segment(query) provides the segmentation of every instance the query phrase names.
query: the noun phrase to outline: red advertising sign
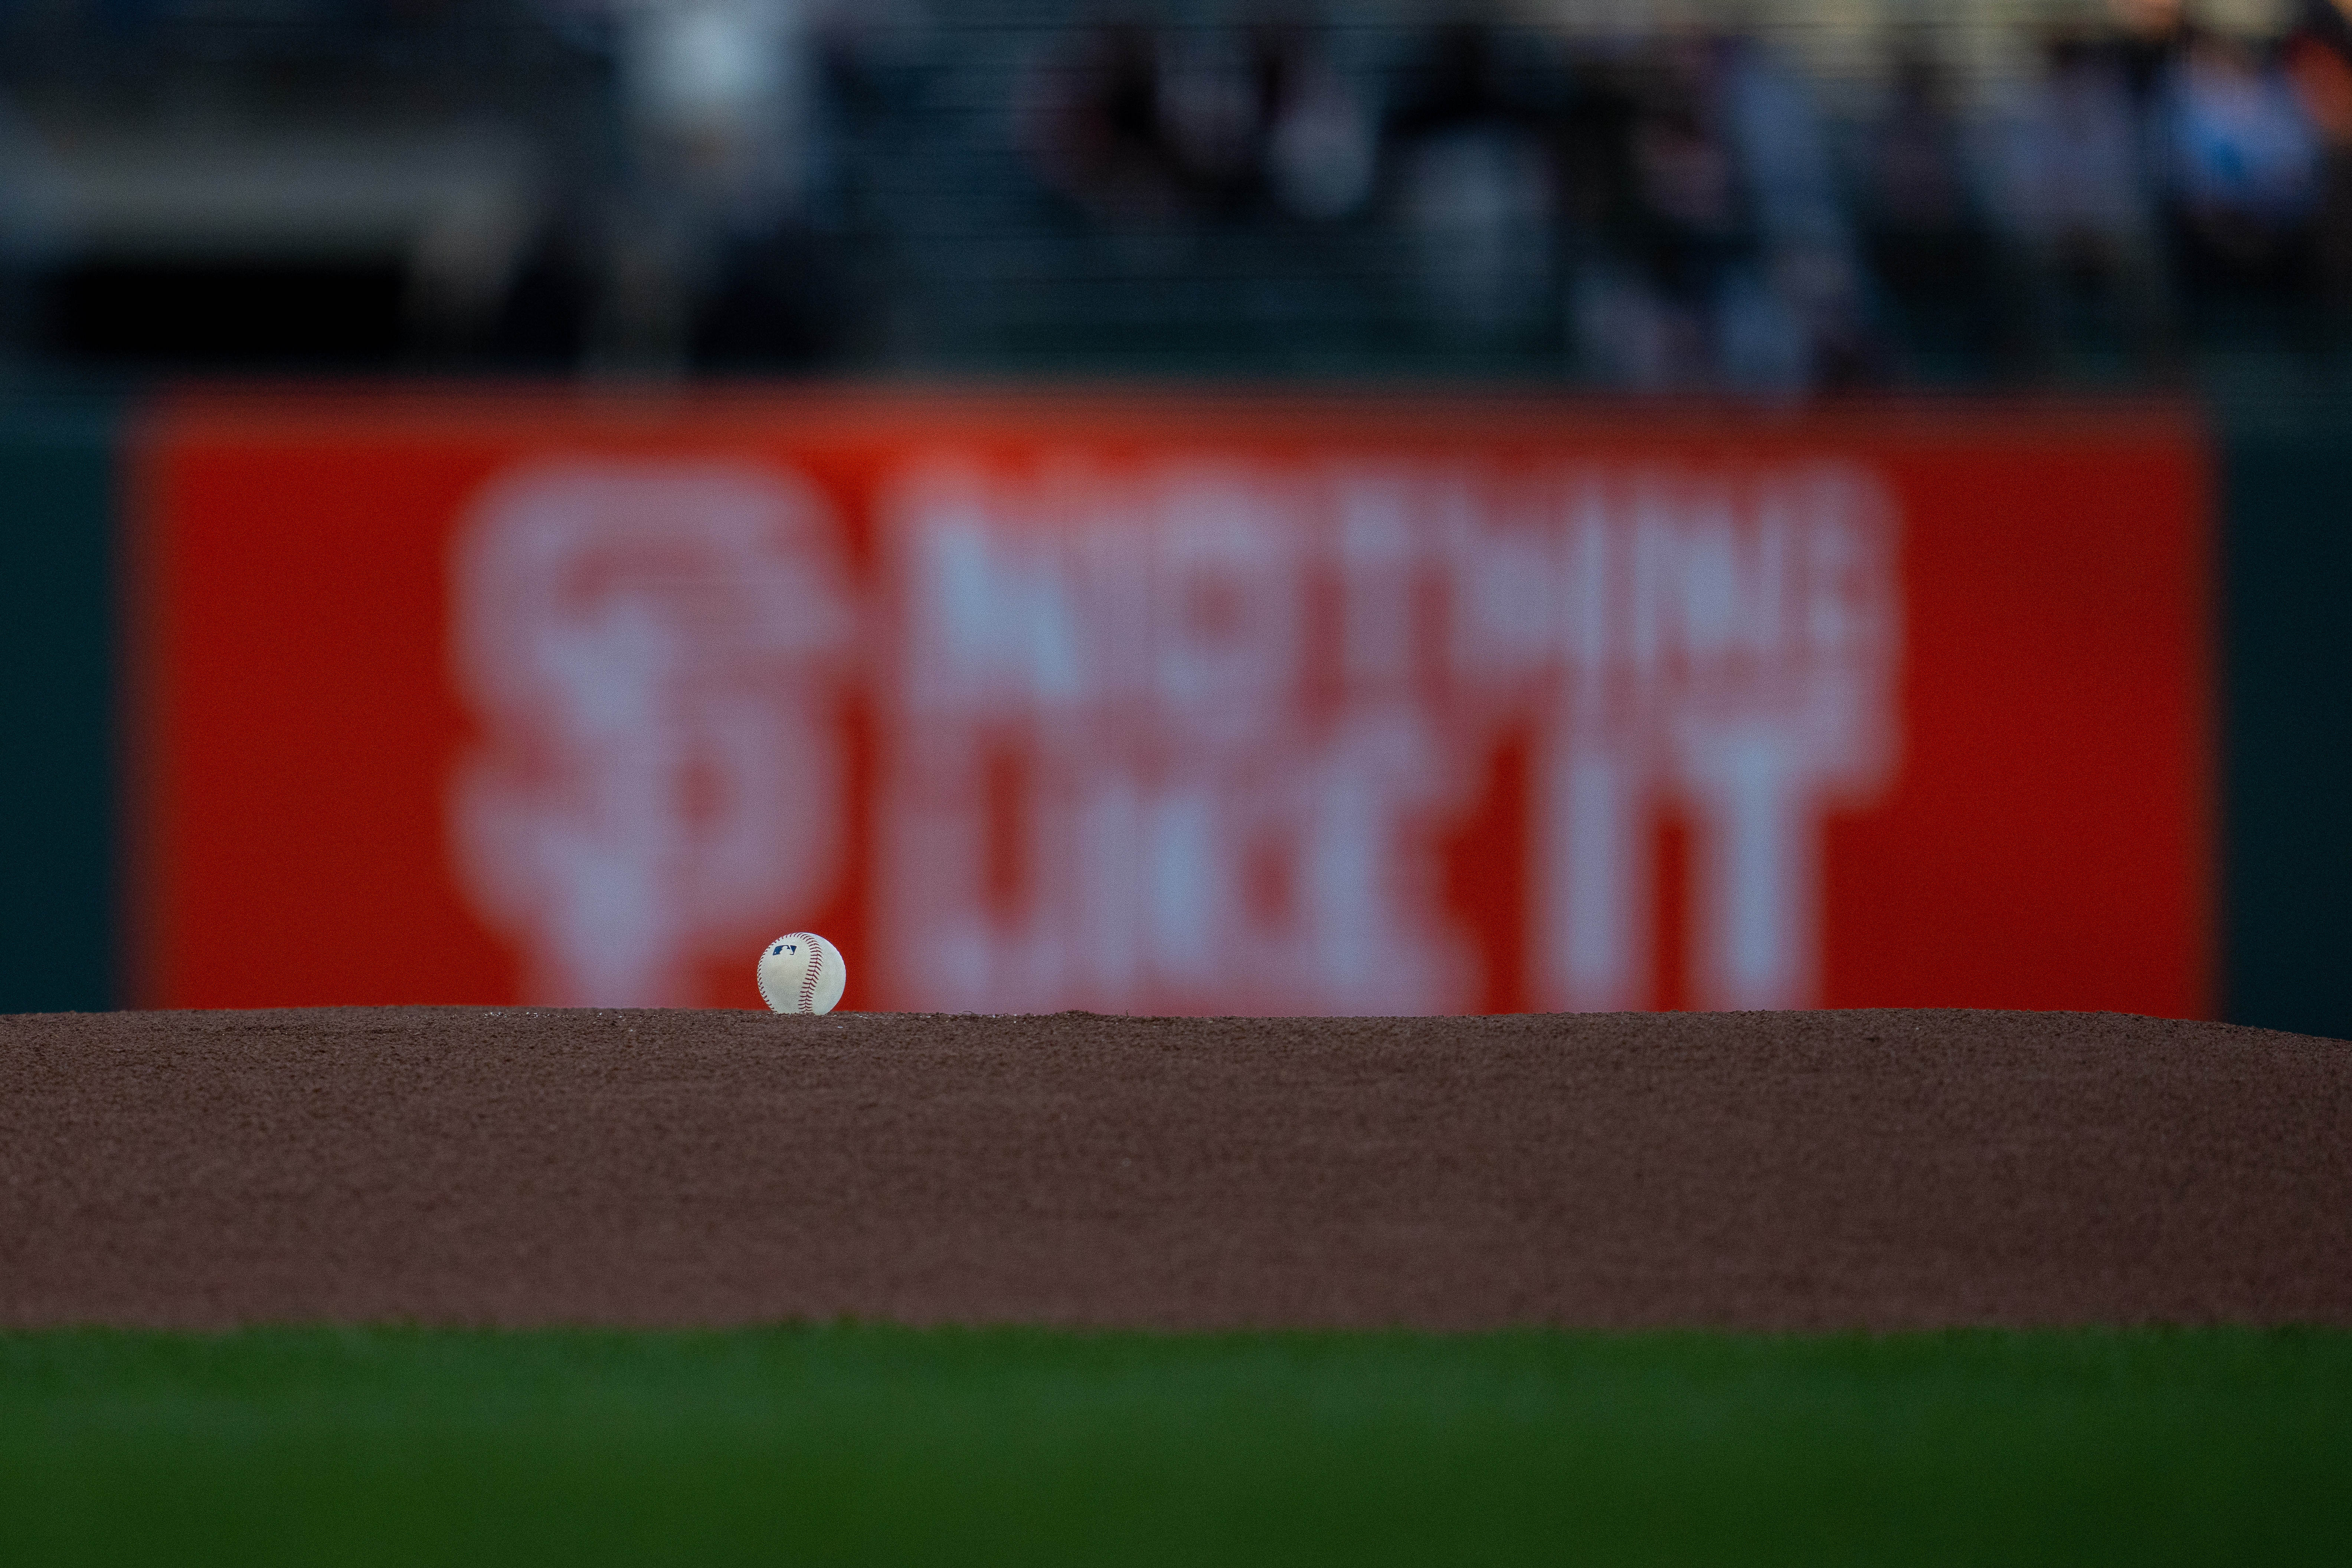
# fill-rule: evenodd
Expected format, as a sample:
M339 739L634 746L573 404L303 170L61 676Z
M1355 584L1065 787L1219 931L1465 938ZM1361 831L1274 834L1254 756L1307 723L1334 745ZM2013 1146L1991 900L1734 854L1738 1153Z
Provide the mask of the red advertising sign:
M617 399L553 394L184 398L143 432L138 514L142 991L164 1006L422 1002L755 1005L752 959L775 931L823 931L847 953L853 1009L1302 1013L1949 1005L2200 1014L2209 1005L2207 475L2194 424L2169 409L1910 408L1822 413L1619 409L1537 399L808 393Z

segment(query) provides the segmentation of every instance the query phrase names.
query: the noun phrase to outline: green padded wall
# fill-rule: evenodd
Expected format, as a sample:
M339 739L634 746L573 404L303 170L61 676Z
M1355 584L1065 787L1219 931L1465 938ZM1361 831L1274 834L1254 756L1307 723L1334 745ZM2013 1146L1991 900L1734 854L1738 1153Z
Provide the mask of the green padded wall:
M0 1012L104 1009L116 1001L116 821L114 755L115 630L113 571L116 418L108 407L53 404L0 408Z
M2223 419L2224 728L2223 1016L2239 1023L2352 1038L2352 404L2300 404L2231 410Z

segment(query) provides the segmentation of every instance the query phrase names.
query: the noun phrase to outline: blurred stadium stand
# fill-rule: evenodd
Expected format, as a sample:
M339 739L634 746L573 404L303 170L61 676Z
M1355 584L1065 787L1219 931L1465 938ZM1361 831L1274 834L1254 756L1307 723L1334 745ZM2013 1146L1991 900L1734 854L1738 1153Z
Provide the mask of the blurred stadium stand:
M2352 301L2352 25L2332 0L2217 0L2190 14L2167 0L1814 0L1726 5L1610 3L1268 5L1187 0L1113 8L1045 0L7 0L0 5L0 211L11 356L54 369L1126 371L1286 375L1467 374L1647 389L2176 383L2187 373L2307 378L2335 363Z

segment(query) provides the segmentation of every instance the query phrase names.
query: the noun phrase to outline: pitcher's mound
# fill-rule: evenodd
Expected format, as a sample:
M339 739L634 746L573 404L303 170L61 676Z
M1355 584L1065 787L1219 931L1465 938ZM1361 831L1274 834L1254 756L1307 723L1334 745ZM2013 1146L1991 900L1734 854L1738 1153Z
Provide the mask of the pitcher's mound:
M2251 1029L2104 1015L1903 1012L1329 1020L1163 1019L362 1008L0 1018L0 1323L203 1326L291 1320L718 1324L797 1318L1202 1327L1564 1324L1789 1328L2217 1321L2352 1322L2352 1045Z

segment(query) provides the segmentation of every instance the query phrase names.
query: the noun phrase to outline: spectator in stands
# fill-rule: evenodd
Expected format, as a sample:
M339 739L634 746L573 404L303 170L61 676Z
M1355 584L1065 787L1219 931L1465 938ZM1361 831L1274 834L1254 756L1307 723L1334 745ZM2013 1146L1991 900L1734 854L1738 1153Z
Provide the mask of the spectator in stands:
M818 162L814 127L830 31L841 27L845 6L831 0L599 0L614 16L626 125L632 135L632 178L612 224L591 354L636 369L803 365L840 349L853 314L845 302L834 239L814 224L811 202Z
M1173 216L1190 204L1179 156L1170 141L1161 105L1161 51L1156 30L1133 21L1094 27L1084 34L1067 58L1045 66L1024 109L1025 139L1049 179L1065 193L1108 219L1150 219Z
M1263 105L1247 41L1228 28L1186 27L1161 33L1156 38L1154 107L1157 141L1193 206L1203 212L1232 214L1246 208L1255 193L1263 129Z
M1969 139L1948 74L1923 35L1903 37L1890 70L1885 107L1865 128L1857 173L1870 263L1914 353L1969 372L1987 369L1986 352L2013 347L1998 286L2000 259L1988 226L1969 155Z
M1373 147L1369 116L1321 50L1315 32L1294 23L1268 21L1244 28L1197 27L1168 31L1128 21L1089 29L1073 50L1044 69L1024 104L1024 137L1051 183L1104 220L1115 223L1213 216L1249 217L1275 210L1312 220L1342 217L1362 206L1372 183Z
M2328 336L2338 342L2352 336L2352 0L2305 0L2301 20L2287 41L2284 58L2285 70L2318 140L2320 153L2311 247L2314 285Z
M1587 367L1602 381L1647 389L1708 387L1780 393L1847 383L1874 373L1875 347L1866 329L1853 237L1820 127L1803 91L1759 47L1743 40L1687 32L1660 39L1637 79L1626 150L1628 216L1600 253L1580 266L1572 292L1573 322Z
M1715 308L1735 269L1752 268L1756 254L1744 193L1708 63L1690 52L1657 49L1635 68L1631 96L1632 110L1623 147L1628 202L1601 254L1589 258L1576 282L1573 304L1575 326L1590 368L1606 381L1642 390L1704 387L1716 382Z
M2319 144L2313 126L2285 74L2252 40L2198 29L2172 67L2159 101L2159 131L2176 230L2178 264L2192 295L2230 294L2275 303L2294 292L2305 279L2310 225L2319 195Z
M1384 155L1391 207L1410 246L1424 317L1454 345L1492 350L1525 342L1548 330L1557 288L1553 237L1559 174L1552 143L1558 88L1527 37L1476 21L1455 21L1435 29L1409 69L1386 127Z
M2107 0L2111 26L2095 36L2095 47L2109 59L2135 109L2145 110L2154 102L2168 79L2173 62L2186 44L2189 27L2184 0Z
M1753 38L1733 37L1716 47L1729 124L1764 250L1762 281L1770 290L1774 310L1787 312L1796 323L1795 353L1783 374L1769 360L1747 369L1733 341L1726 343L1723 372L1731 384L1788 390L1852 385L1879 375L1880 351L1869 321L1854 231L1829 152L1824 129L1802 79Z
M1998 218L2020 261L2018 270L2034 353L2046 366L2069 341L2102 335L2116 338L2147 372L2158 374L2171 361L2173 310L2159 245L2155 189L2147 163L2142 119L2134 106L2126 72L2095 35L2061 30L2045 40L2042 76L2017 88L1996 113L1990 155Z
M1276 206L1296 217L1318 220L1339 219L1360 210L1370 195L1376 173L1377 146L1371 114L1321 47L1319 33L1294 23L1269 22L1251 30L1263 149L1264 182Z

